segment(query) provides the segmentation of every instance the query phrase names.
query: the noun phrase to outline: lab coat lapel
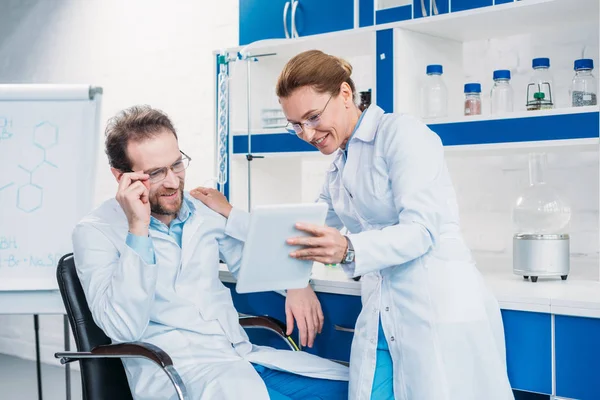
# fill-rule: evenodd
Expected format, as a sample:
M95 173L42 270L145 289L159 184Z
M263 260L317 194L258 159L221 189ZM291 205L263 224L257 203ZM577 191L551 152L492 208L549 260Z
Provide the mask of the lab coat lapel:
M202 219L200 215L196 212L192 211L188 219L185 223L183 228L182 245L182 264L185 266L189 261L189 259L194 250L194 246L190 245L194 237L198 232L202 224Z

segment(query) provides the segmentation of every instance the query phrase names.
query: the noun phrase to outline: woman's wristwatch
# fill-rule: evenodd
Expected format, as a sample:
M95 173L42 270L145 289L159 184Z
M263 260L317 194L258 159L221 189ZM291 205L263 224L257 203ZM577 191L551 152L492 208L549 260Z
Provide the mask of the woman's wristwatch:
M345 253L342 259L341 264L348 264L354 262L355 256L355 254L354 249L350 240L347 236L343 236L346 238L347 244L347 248Z

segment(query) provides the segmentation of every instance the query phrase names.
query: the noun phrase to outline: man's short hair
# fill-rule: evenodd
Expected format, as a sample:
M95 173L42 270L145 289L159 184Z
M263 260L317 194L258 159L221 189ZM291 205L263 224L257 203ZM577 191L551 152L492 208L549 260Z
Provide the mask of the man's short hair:
M110 165L114 168L124 172L129 172L132 168L130 160L127 153L127 147L130 142L139 142L156 136L166 130L171 131L177 140L177 134L172 122L166 113L146 105L137 105L121 111L115 116L108 121L105 133L105 149Z

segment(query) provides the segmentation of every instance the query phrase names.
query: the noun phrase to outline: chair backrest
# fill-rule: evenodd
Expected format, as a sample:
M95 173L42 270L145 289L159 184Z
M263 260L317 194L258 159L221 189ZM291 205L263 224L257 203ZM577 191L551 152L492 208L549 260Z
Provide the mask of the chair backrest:
M60 259L57 269L57 276L58 284L74 336L78 351L86 352L99 345L111 344L111 341L95 323L88 306L86 298L76 271L74 259L72 254L67 254ZM86 359L80 361L83 396L84 400L133 400L123 365L120 359Z

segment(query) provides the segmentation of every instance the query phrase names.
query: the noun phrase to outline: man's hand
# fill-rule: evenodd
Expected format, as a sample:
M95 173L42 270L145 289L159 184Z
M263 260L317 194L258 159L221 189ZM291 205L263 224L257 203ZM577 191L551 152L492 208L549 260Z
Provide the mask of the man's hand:
M125 213L129 224L129 230L132 234L140 236L148 236L150 220L151 210L149 199L149 186L148 175L141 172L132 172L121 175L118 181L118 190L116 195L116 199L121 206Z
M198 187L190 191L190 195L199 200L212 210L220 214L226 218L228 218L231 211L232 207L223 194L219 191L215 189L211 188Z
M287 291L286 306L285 305L287 324L287 336L291 335L294 327L294 320L295 318L300 334L300 339L302 346L312 347L317 333L321 333L324 321L324 317L319 300L310 286L303 289L295 289Z
M312 224L307 224L299 223L295 225L297 229L311 234L313 236L291 238L286 241L290 245L304 246L307 248L296 250L290 254L291 257L303 260L310 260L326 264L334 264L341 263L348 247L347 239L336 229Z

